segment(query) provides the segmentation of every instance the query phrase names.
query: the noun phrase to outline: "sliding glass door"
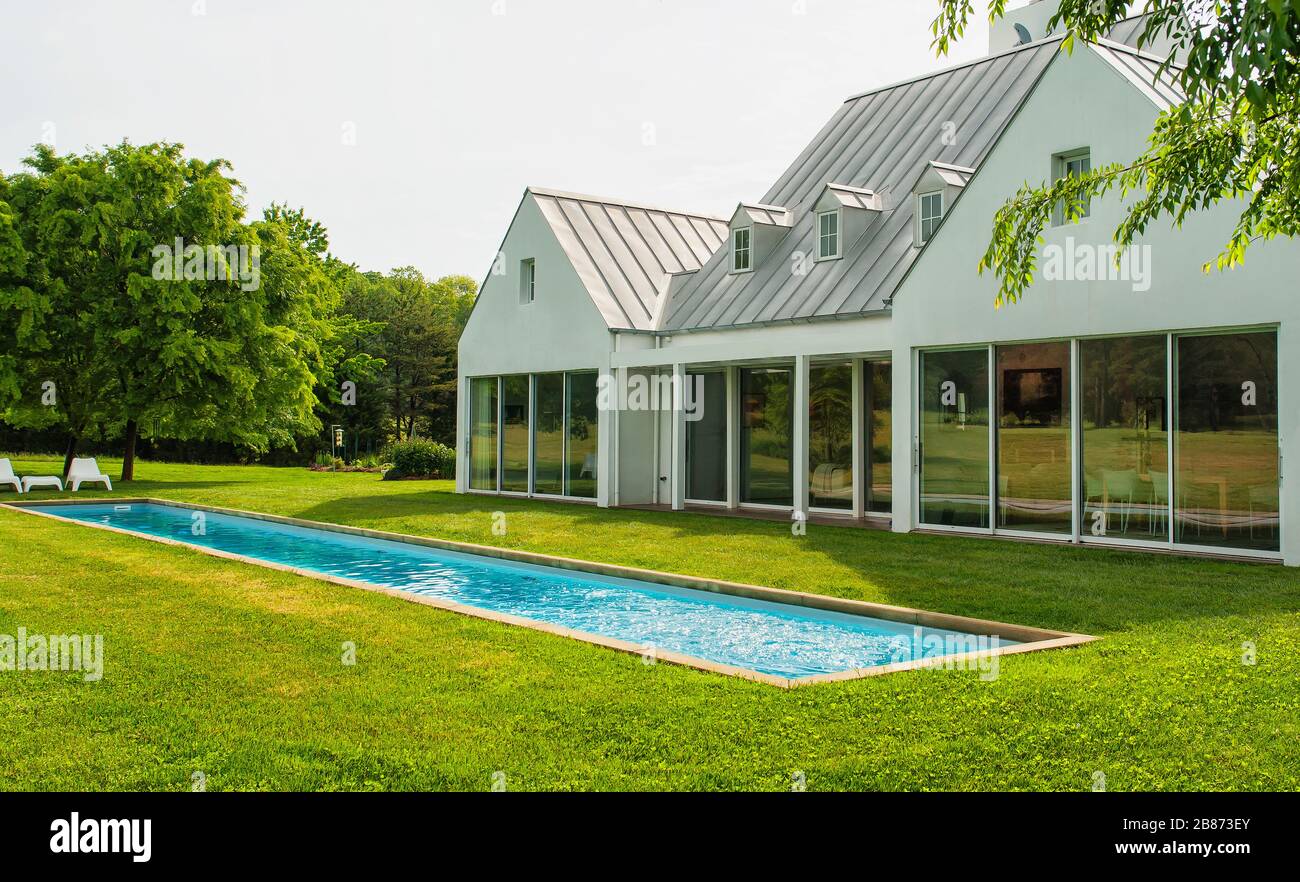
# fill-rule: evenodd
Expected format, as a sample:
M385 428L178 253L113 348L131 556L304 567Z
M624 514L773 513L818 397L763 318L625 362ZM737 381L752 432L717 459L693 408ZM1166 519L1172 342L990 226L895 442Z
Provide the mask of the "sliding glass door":
M1167 340L1165 335L1081 341L1080 345L1081 379L1083 536L1160 542L1169 540L1169 472L1167 379Z
M788 368L748 368L741 371L740 501L747 504L789 507L793 505L792 402L792 370Z
M987 347L969 350L922 353L921 357L920 448L920 522L925 525L973 528L989 528L989 355Z
M527 374L503 377L502 384L502 470L501 489L508 492L529 493L529 424L530 378Z
M811 508L853 510L853 372L851 364L815 365L810 368L809 399L809 504Z
M498 474L498 395L499 379L495 377L472 378L469 383L470 405L469 412L470 440L469 488L475 490L496 491Z
M996 347L998 411L997 458L997 527L1031 532L1072 534L1073 527L1070 417L1071 355L1069 342Z
M1175 448L1176 538L1179 543L1273 552L1280 550L1277 349L1276 333L1262 332L1180 337L1177 341L1177 426Z
M726 374L714 371L688 375L688 381L695 391L693 403L696 410L686 418L686 498L693 501L725 502L727 498L727 422Z
M864 435L866 474L864 491L865 511L869 514L891 514L892 507L892 364L888 362L869 362L864 364L864 409L867 419Z
M594 373L572 373L564 375L567 386L566 406L567 466L565 477L565 496L579 498L596 498L597 492L598 431L599 425L598 396L598 375Z
M534 439L534 470L533 493L559 496L563 494L565 432L564 427L565 414L564 409L565 388L564 375L560 373L535 374L535 402L533 423Z

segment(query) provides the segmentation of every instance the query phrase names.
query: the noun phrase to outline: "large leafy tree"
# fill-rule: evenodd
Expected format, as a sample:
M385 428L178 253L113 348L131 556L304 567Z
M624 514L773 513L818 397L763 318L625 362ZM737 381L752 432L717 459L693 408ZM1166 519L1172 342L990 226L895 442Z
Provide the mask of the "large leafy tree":
M121 434L126 439L122 479L131 480L139 426L150 419L162 422L174 437L233 440L260 451L318 426L314 413L317 378L328 370L322 344L328 335L327 320L338 295L332 280L283 217L245 225L241 191L226 162L187 158L178 144L133 145L125 143L98 152L61 156L42 146L26 161L29 171L8 178L8 199L27 257L20 284L7 286L4 304L33 316L33 327L14 342L22 396L6 417L17 425L42 426L54 419L70 433L69 455L86 433ZM58 391L55 409L36 399L40 377L50 377ZM172 249L170 265L162 263L159 248Z
M1235 227L1218 255L1206 255L1205 271L1224 270L1242 264L1252 243L1281 236L1296 236L1300 224L1300 0L1145 0L1139 11L1147 16L1138 47L1167 43L1175 50L1158 74L1177 86L1187 100L1158 117L1146 151L1132 162L1111 164L1050 184L1025 184L996 214L990 243L979 270L992 269L1001 280L997 303L1018 301L1032 283L1041 233L1059 204L1075 219L1088 199L1115 191L1127 199L1126 215L1113 236L1121 251L1140 237L1153 222L1165 218L1180 226L1190 214L1227 202L1241 205ZM1070 52L1079 41L1100 39L1134 10L1131 0L1062 0L1048 27L1066 32L1063 49ZM972 0L940 0L941 10L933 25L936 49L942 54L963 34L973 13ZM990 21L1005 16L1007 0L989 0Z
M364 350L383 360L382 370L358 397L358 408L342 416L343 424L356 431L367 417L372 418L377 399L385 402L384 417L387 433L400 440L421 435L446 442L454 438L456 382L456 346L474 300L477 285L469 277L449 276L430 282L414 267L403 267L386 274L358 273L349 283L342 311L367 323ZM362 431L372 431L373 421Z

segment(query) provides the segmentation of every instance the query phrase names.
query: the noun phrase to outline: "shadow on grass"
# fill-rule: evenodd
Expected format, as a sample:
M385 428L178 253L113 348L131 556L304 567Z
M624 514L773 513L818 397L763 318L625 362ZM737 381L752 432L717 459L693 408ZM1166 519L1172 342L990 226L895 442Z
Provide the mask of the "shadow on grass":
M896 533L810 524L806 536L795 537L784 523L703 514L601 509L585 505L429 491L395 496L348 497L315 505L294 513L305 519L366 526L696 575L1100 635L1164 622L1293 612L1300 609L1300 572L1273 565L1232 562L1096 548L1080 548L970 537ZM529 541L527 528L497 539L485 529L496 511L546 520L545 529L573 540Z

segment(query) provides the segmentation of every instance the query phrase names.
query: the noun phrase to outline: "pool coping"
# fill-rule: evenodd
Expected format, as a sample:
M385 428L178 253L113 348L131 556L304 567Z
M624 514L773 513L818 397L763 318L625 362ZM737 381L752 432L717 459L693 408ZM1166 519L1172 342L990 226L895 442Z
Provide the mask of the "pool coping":
M905 671L951 667L970 670L969 663L993 657L1079 646L1101 639L1095 636L817 594L703 578L482 545L150 497L85 497L4 502L1 508L187 549L203 554L353 588L365 590L480 619L532 629L671 664L754 681L786 689L867 678ZM636 580L642 582L872 618L916 626L1019 641L1015 645L795 678L783 677L500 612L277 563L158 536L151 536L105 524L96 524L31 509L35 506L64 506L93 504L149 504L244 517L274 523L389 541L591 574Z

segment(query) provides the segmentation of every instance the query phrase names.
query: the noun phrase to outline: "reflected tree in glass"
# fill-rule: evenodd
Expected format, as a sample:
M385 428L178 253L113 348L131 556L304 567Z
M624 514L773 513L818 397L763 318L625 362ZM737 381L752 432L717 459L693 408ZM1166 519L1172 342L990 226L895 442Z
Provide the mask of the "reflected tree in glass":
M1177 426L1175 450L1176 539L1183 543L1265 551L1279 551L1279 498L1277 340L1274 332L1179 337L1177 341Z
M585 498L595 498L597 494L597 468L599 425L598 396L598 375L594 373L571 373L566 375L568 408L566 421L568 445L565 494L572 497Z
M853 477L852 468L853 436L852 369L849 364L816 366L810 368L809 403L809 482L810 506L820 508L851 510L853 501Z
M498 393L499 379L495 377L470 379L470 456L469 485L472 490L497 491L498 429Z
M921 358L921 426L920 521L928 525L984 528L989 526L989 394L988 349L922 353Z
M793 503L792 442L792 371L788 368L763 368L759 369L743 369L741 373L741 461L740 465L741 501L747 503L790 507Z
M1082 537L1103 537L1150 541L1168 541L1169 492L1167 378L1167 340L1162 334L1157 336L1087 340L1080 343L1082 368Z
M564 427L564 407L565 385L564 375L560 373L535 374L534 455L534 493L559 496L563 494L565 432Z
M503 378L502 385L502 491L526 493L529 489L529 375L515 375Z

